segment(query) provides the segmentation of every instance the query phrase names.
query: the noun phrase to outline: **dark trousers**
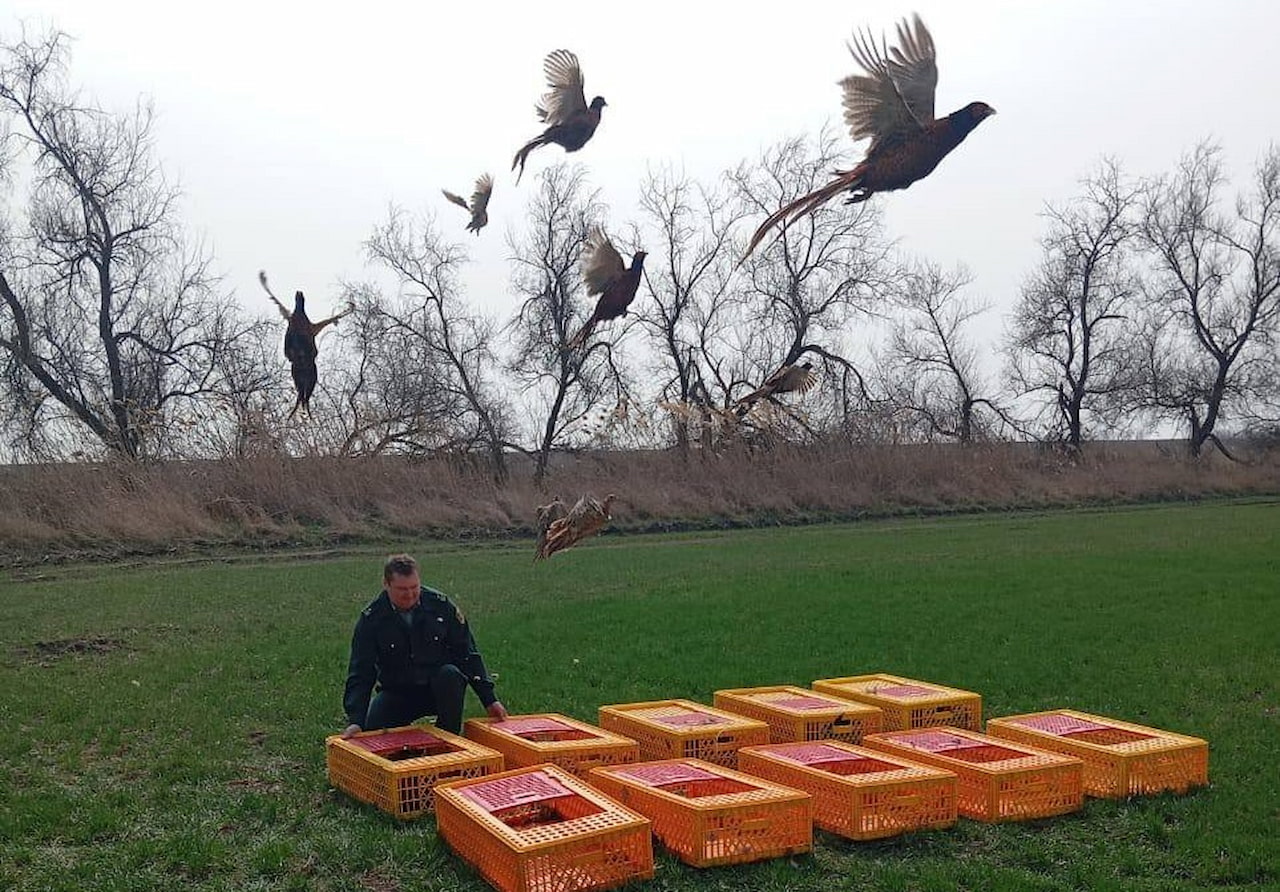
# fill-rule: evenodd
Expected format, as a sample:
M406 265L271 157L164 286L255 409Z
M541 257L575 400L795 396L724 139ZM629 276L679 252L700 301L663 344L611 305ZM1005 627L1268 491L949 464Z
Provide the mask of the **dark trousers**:
M427 685L391 690L384 689L375 695L369 707L366 720L362 726L365 731L407 725L424 716L431 715L436 717L434 724L443 730L457 734L461 732L462 714L467 682L465 675L453 664L444 664L435 671Z

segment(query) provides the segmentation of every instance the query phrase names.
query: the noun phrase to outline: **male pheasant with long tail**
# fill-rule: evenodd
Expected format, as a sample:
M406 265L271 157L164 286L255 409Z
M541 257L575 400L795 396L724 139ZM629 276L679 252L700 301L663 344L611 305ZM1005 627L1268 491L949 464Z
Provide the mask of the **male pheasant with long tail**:
M821 188L790 202L766 219L756 231L743 258L750 255L771 229L812 212L843 191L852 193L846 203L863 202L875 193L903 189L931 173L945 156L955 149L981 122L996 112L987 103L975 101L943 118L934 119L934 101L937 78L936 53L932 37L917 14L911 24L904 19L897 27L898 46L889 47L883 39L878 46L869 34L856 34L848 49L867 74L852 75L842 80L844 117L853 139L872 138L864 160L849 171L836 171L836 178Z

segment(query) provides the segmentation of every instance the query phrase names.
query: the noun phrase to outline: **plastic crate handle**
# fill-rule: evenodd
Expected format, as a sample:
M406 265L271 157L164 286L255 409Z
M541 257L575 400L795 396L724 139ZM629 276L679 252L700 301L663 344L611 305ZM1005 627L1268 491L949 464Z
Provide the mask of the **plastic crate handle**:
M509 800L514 803L519 803L534 800L542 800L548 798L542 790L524 790L518 791L508 794Z

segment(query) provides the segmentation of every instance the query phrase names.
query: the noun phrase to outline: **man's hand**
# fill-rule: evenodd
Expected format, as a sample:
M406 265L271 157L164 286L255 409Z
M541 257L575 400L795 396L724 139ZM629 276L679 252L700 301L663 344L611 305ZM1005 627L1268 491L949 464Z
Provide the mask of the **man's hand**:
M487 707L487 712L490 717L499 721L505 721L508 717L508 713L504 705L499 701L495 701Z
M353 723L347 726L340 736L344 739L347 739L362 731L361 726Z

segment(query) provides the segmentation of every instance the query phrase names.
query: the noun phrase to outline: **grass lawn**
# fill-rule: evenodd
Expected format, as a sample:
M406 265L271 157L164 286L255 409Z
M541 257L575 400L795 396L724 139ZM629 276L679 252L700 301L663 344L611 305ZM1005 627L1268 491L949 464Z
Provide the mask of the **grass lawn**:
M981 692L986 717L1065 706L1204 737L1210 741L1210 787L1194 793L1118 802L1088 800L1082 812L1051 820L991 826L963 819L951 830L873 843L854 843L818 832L813 855L699 872L661 854L652 890L1133 890L1280 887L1280 503L1257 502L975 517L674 536L605 537L533 567L529 542L458 549L416 545L426 581L452 594L470 617L503 699L513 713L558 711L594 722L598 705L679 696L710 703L713 690L884 671ZM351 627L380 582L381 554L371 552L318 559L240 559L185 565L54 567L0 584L0 889L263 889L480 890L489 886L438 842L431 816L403 824L328 788L322 739L343 725L340 703Z

